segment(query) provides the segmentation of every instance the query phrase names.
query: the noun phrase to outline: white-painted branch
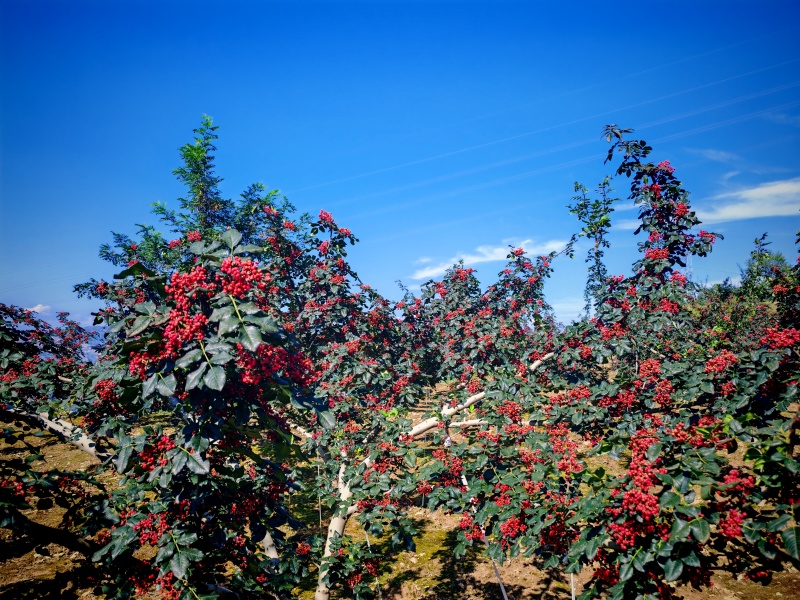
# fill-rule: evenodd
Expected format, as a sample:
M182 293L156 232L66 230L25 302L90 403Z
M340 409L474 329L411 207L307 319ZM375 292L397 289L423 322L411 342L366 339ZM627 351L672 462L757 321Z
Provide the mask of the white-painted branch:
M68 442L100 461L104 461L111 457L110 452L99 449L94 441L90 438L79 428L67 422L60 419L50 419L48 413L44 412L36 414L20 411L13 409L6 409L5 412L25 421L38 426L57 435Z
M346 466L343 459L337 479L339 508L331 520L328 528L326 542L323 555L323 561L332 555L332 550L334 539L342 537L347 522L349 518L356 510L350 511L358 505L353 504L347 505L352 495L349 482L345 482L344 475ZM328 586L324 581L329 569L324 563L320 565L318 579L318 585L315 594L315 600L328 600L330 596L330 590ZM342 510L346 505L347 509L343 511Z
M266 555L271 559L279 559L277 548L271 535L268 531L262 541L262 542Z
M444 406L441 412L441 416L431 417L413 426L407 435L414 437L421 435L434 428L438 427L439 423L442 422L442 418L448 417L467 409L485 397L485 393L482 392L472 396L454 407Z
M545 361L554 356L554 352L550 352L545 355L541 358L533 362L528 368L529 371L534 371Z
M480 419L473 419L471 420L456 422L448 424L448 428L461 428L479 426L489 424L485 421Z
M312 434L302 427L291 421L286 420L287 424L289 425L291 429L298 433L303 437L308 438L313 438Z

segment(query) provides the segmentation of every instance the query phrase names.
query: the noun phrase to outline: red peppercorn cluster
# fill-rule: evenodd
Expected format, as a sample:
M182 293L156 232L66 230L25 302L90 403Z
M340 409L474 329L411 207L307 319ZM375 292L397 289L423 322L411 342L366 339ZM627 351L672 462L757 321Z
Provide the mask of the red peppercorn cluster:
M773 328L769 328L764 336L760 339L760 343L771 349L790 348L800 343L800 331L793 328L781 329Z
M228 277L217 275L217 280L221 283L223 292L232 296L239 298L243 297L248 291L254 287L264 288L264 278L262 273L256 264L251 260L245 260L238 257L228 257L223 260L219 269Z
M165 454L176 446L175 442L168 436L162 434L154 444L147 445L139 455L139 466L144 470L150 472L158 466L164 466L168 463Z
M433 488L426 479L417 483L416 488L417 492L422 495L429 495L433 490Z
M598 405L607 408L614 410L613 414L620 414L630 409L635 405L637 397L635 391L631 390L620 390L615 396L609 397L603 397L598 400Z
M664 260L669 258L669 250L666 248L648 248L645 252L645 259L652 260Z
M115 383L109 379L99 381L95 386L94 389L100 401L110 403L116 402Z
M513 516L500 525L501 535L508 540L512 540L518 537L527 530L527 525L520 520L517 516Z
M718 527L720 532L727 537L734 538L741 536L742 532L741 527L744 521L745 514L739 510L731 509L725 513L723 517L720 519Z
M495 407L495 411L499 414L505 416L513 422L520 422L522 415L522 408L520 404L506 399L503 403Z
M657 169L664 171L669 174L670 174L674 173L675 169L675 168L670 165L670 161L666 160L662 161L657 164Z
M162 535L172 528L166 519L162 514L152 514L133 525L134 531L138 534L141 545L150 545L155 546Z
M464 533L466 540L475 540L480 541L484 540L484 533L482 528L474 522L472 515L468 513L463 513L459 525L460 528Z
M672 314L677 314L680 310L680 306L676 303L666 298L662 298L656 310Z
M719 354L709 359L706 363L704 371L706 373L720 373L726 370L730 366L739 362L738 357L733 353L727 350L722 350Z
M644 381L652 382L657 379L661 372L661 365L659 361L655 359L646 359L640 364L639 371L639 375Z

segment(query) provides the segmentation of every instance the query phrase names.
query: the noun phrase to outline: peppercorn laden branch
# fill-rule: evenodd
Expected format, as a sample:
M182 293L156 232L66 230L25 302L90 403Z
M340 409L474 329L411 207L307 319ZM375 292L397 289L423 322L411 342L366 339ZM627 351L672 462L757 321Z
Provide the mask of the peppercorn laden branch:
M330 569L327 561L332 555L332 550L335 540L342 537L346 524L350 517L358 511L358 506L351 501L353 494L351 490L352 480L345 480L346 465L344 461L349 457L344 452L341 456L342 460L337 477L336 486L339 491L337 507L329 524L325 546L319 571L317 588L314 596L315 600L330 600L330 589L325 580ZM449 417L461 413L481 400L485 397L485 392L480 392L453 406L443 406L439 415L424 420L412 426L404 436L414 438L419 437L428 431L437 427ZM530 365L529 371L533 372L545 361L552 357L555 353L550 352ZM461 422L450 425L463 427L472 426L479 426L483 424L482 420L476 419ZM365 467L370 467L373 463L372 457L368 456L359 463Z

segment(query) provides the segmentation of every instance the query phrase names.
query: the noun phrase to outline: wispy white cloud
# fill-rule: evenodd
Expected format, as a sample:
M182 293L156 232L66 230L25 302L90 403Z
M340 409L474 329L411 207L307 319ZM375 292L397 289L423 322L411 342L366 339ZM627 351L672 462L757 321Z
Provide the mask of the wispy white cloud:
M483 245L468 253L461 253L445 261L419 269L409 277L414 280L427 280L444 274L446 270L462 260L466 266L470 267L476 264L488 262L505 261L509 253L508 245L495 246ZM517 247L521 247L528 253L534 255L542 255L563 249L567 242L563 240L554 240L538 243L530 239L514 244Z
M791 115L783 113L778 113L772 112L765 115L767 119L776 123L784 125L789 125L797 127L800 127L800 115Z
M39 314L44 314L48 312L51 308L50 306L41 304L37 304L36 306L26 309Z
M615 224L614 223L614 227L620 230L634 230L640 225L640 221L635 219L627 220L621 221Z
M742 160L739 156L733 153L725 151L713 149L689 149L690 153L698 155L708 160L727 164L730 163Z
M426 264L432 262L432 259L429 257L420 257L414 261L414 264Z
M800 178L763 183L756 186L722 194L713 197L702 203L709 208L697 208L697 214L701 221L707 224L767 217L794 216L800 216Z
M740 174L742 172L737 170L731 170L733 171L729 171L722 175L720 179L722 183L726 183L732 178Z

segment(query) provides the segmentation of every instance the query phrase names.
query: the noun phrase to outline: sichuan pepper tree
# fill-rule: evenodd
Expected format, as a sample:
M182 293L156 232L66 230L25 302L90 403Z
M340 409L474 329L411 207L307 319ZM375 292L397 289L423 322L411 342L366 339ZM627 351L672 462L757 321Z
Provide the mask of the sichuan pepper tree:
M30 310L0 303L0 423L4 442L23 450L24 458L5 454L0 461L0 527L10 529L14 536L26 536L38 543L45 544L54 541L83 554L91 554L92 546L71 528L80 522L90 531L97 529L99 521L92 516L93 503L99 499L102 488L88 473L53 471L45 460L39 445L30 443L31 427L47 430L96 457L106 455L70 421L74 398L73 390L77 383L87 377L90 367L86 355L94 336L68 317L67 313L58 313L58 325L52 325ZM54 504L66 509L59 527L43 525L31 520L23 511L36 507L45 508Z
M424 297L409 303L392 304L359 280L346 261L346 247L356 239L323 210L316 221L292 219L291 208L271 194L264 197L247 196L230 211L252 216L255 226L245 238L236 229L215 230L201 213L218 204L187 200L178 214L158 206L157 212L178 237L170 243L147 226L137 241L117 236L116 251L102 249L111 262L126 267L114 283L90 282L81 291L105 297L109 306L97 315L107 326L108 345L84 394L84 424L97 436L116 440L115 466L125 477L106 512L119 522L101 537L107 544L96 558L113 562L143 547L154 548L153 567L140 573L117 568L119 594L154 583L169 594L207 593L228 586L244 594L280 593L296 584L314 561L318 566L318 597L327 597L332 586L347 584L357 596L369 593L370 581L362 580L363 563L376 570L378 560L364 543L343 534L346 521L355 514L375 534L388 530L395 545L408 548L415 532L404 510L428 483L417 485L415 459L426 454L414 441L489 396L477 390L499 370L525 371L548 327L541 291L551 256L532 261L515 249L498 283L483 293L469 269L455 269L442 281L427 286ZM308 457L320 459L320 477L310 482L329 503L330 526L322 539L305 528L287 536L281 525L298 525L287 512L293 465L299 460L291 435L305 436ZM214 149L209 139L213 130L203 127L194 145L181 149L186 167L177 172L193 193L218 198L212 160L197 155ZM415 426L409 414L425 395L423 387L454 374L464 384L449 403ZM164 407L172 413L162 428L140 427L137 419ZM453 477L448 464L427 461L425 478ZM236 499L248 498L248 513L243 516Z
M568 327L556 362L562 382L541 413L547 425L571 430L573 443L584 445L583 460L577 469L561 471L563 519L544 529L561 526L560 544L546 544L543 535L539 549L555 559L565 555L570 573L590 564L595 574L583 597L673 597L675 583L708 586L712 569L727 568L759 580L780 567L782 560L798 563L797 534L798 466L796 458L798 341L797 323L782 323L759 333L749 349L733 344L724 336L699 328L693 312L695 298L679 266L685 266L686 255L706 255L717 236L689 230L699 223L669 162L646 163L651 149L642 142L624 140L622 130L609 129L613 142L609 159L618 151L624 156L617 173L632 177L631 198L640 207L640 231L647 235L633 276L608 278L605 297L594 318ZM733 454L740 445L744 447L744 458ZM613 470L607 466L608 458L619 463Z

